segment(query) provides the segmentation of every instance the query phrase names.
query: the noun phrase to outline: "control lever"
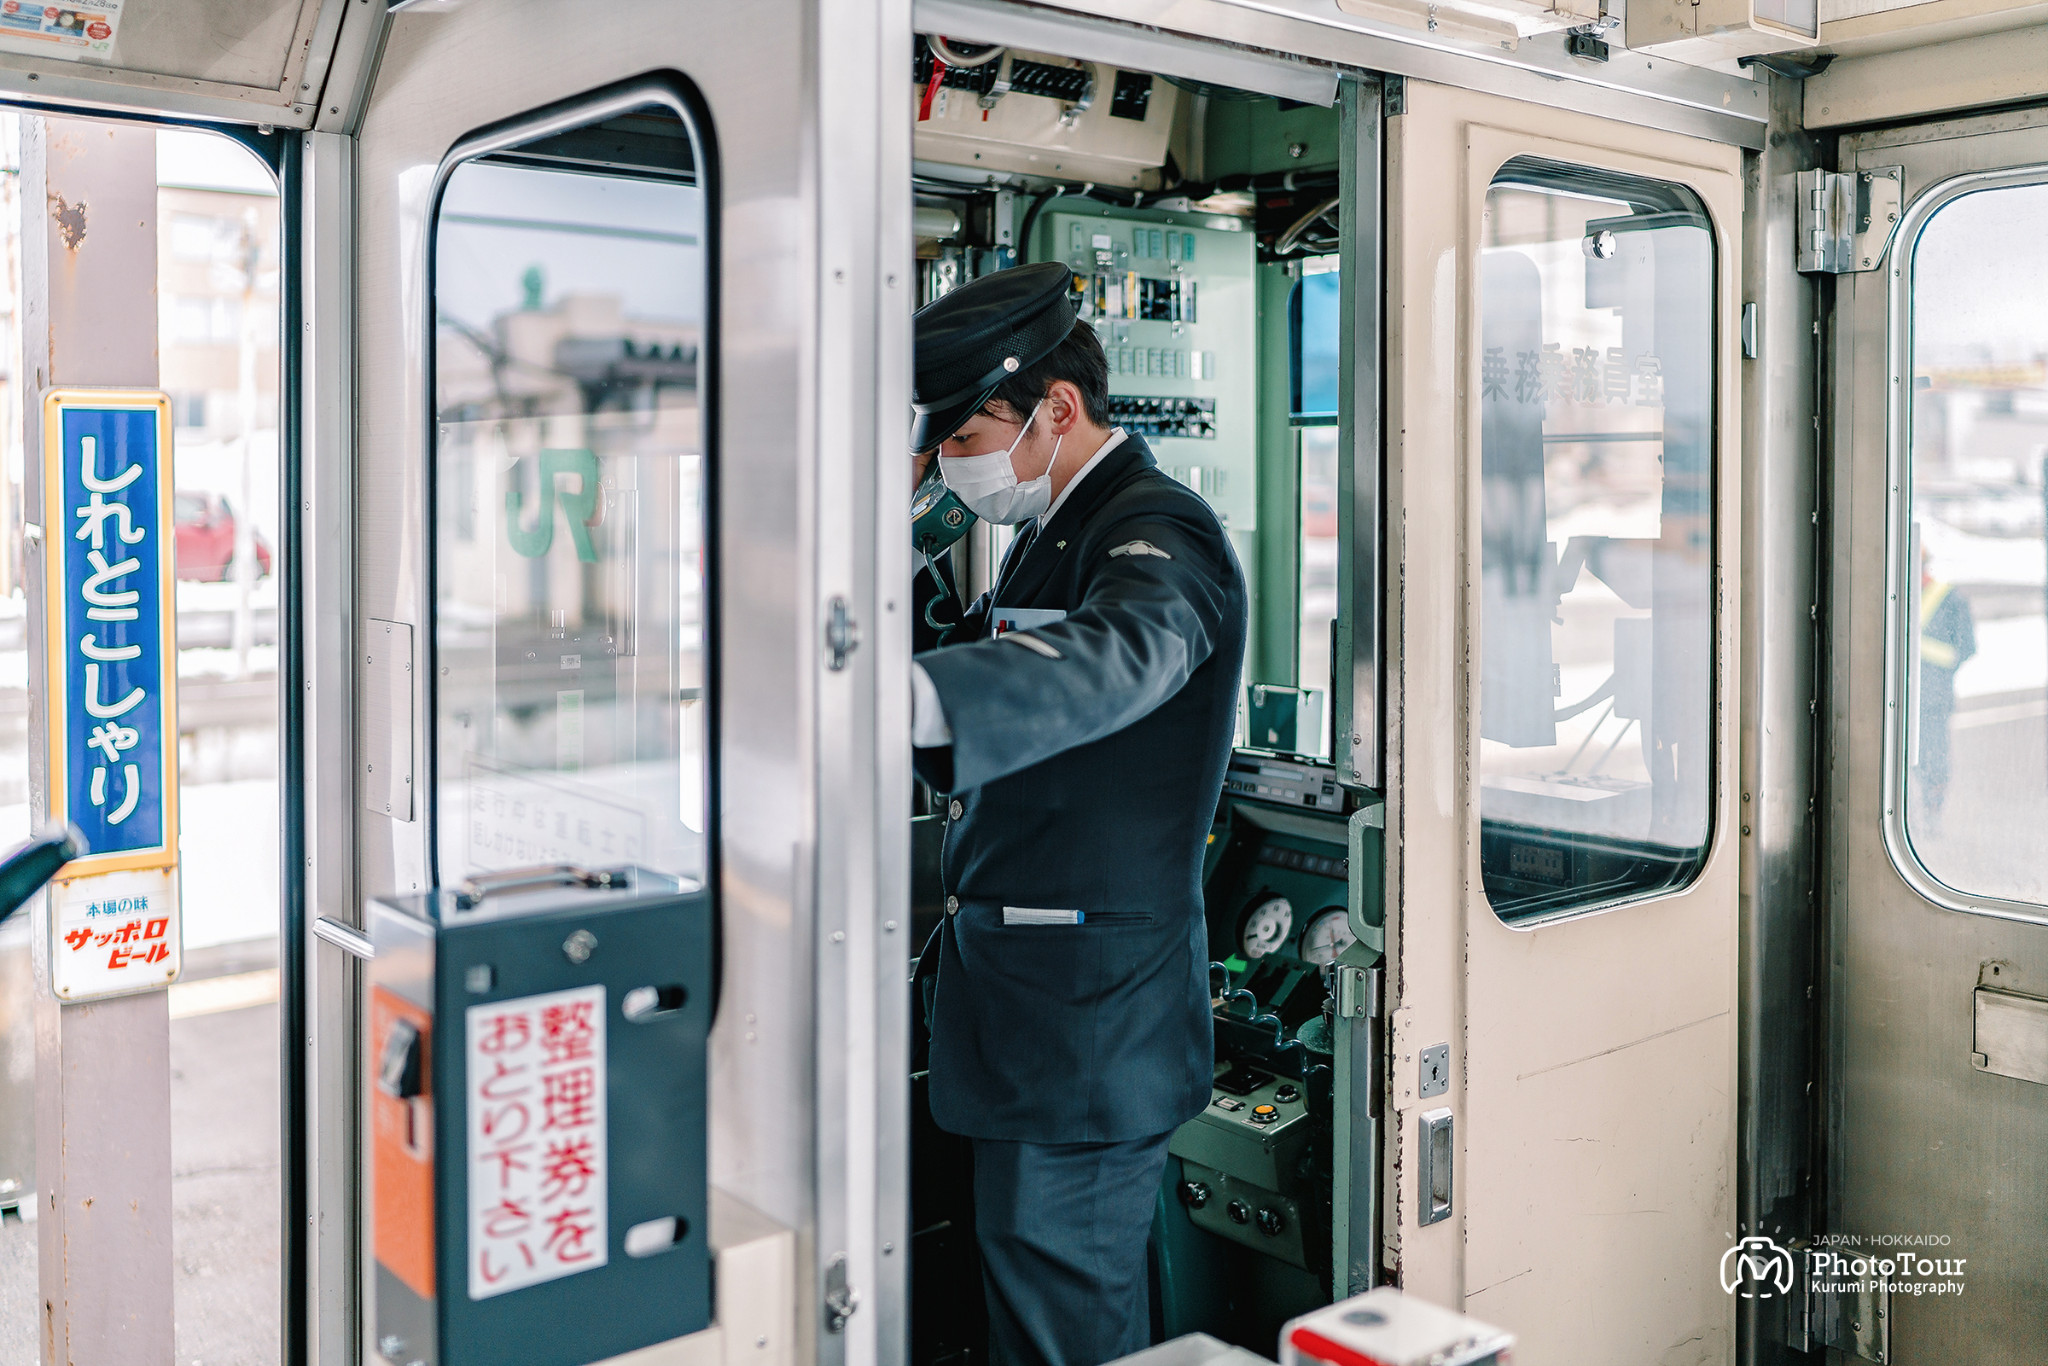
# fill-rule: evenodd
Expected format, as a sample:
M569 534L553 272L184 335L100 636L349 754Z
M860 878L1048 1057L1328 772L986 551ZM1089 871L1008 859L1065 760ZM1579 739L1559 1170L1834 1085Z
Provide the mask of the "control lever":
M423 1050L420 1032L410 1021L400 1018L392 1021L378 1069L376 1084L379 1090L395 1099L408 1100L423 1095Z
M4 922L67 863L89 852L84 836L76 827L67 823L50 829L18 849L0 864L0 922Z

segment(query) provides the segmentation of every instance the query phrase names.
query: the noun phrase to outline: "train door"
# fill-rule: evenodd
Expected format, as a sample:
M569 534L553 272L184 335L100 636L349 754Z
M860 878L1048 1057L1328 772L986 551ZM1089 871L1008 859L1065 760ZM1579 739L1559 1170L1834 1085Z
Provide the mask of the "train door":
M1737 980L1734 697L1738 455L1733 336L1742 195L1736 149L1409 80L1387 130L1387 994L1391 1025L1384 1251L1405 1289L1512 1329L1529 1363L1733 1359L1735 1310L1713 1277L1735 1223Z
M2038 227L2048 202L2048 117L2034 110L1842 138L1842 188L1868 196L1879 212L1837 286L1833 346L1831 836L1826 853L1831 974L1830 1255L1834 1279L1867 1281L1870 1259L1890 1259L1892 1287L1862 1354L1878 1360L2036 1360L2048 1353L2048 1320L2039 1312L2048 1181L2039 1135L2048 1107L2048 888L2039 851L2048 816L2044 739L2043 481L2048 457L2048 260Z
M873 504L876 452L903 446L907 302L908 206L876 197L901 150L884 132L878 71L910 43L906 6L536 1L395 14L355 141L315 140L313 235L328 234L339 323L323 339L337 384L352 377L356 417L352 516L354 578L324 602L335 642L350 650L349 771L333 781L352 820L354 902L324 901L314 1091L323 1211L314 1249L320 1363L421 1356L370 1307L433 1293L432 1265L406 1249L411 1148L380 1093L363 1116L349 1110L383 1041L344 950L363 952L361 903L383 895L634 864L713 889L718 915L709 1071L709 1243L756 1249L717 1276L717 1321L759 1361L886 1359L901 1336L901 1175L903 1078L875 1061L902 1053L906 859L899 824L875 818L908 807L906 549ZM614 1263L646 1254L614 1217L607 1250ZM514 1267L555 1255L536 1241L503 1249ZM468 1299L482 1299L476 1250L501 1235L477 1226ZM486 1340L469 1346L499 1359L521 1349ZM676 1242L708 1230L669 1223Z

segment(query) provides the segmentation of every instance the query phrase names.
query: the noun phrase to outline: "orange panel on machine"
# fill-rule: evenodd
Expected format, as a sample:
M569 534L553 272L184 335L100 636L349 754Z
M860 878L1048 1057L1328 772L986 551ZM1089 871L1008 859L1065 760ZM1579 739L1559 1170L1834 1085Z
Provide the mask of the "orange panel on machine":
M435 1293L433 1204L434 1200L431 1053L431 1015L381 986L372 990L370 1018L370 1092L373 1150L374 1259L422 1298L431 1300ZM375 1070L396 1021L408 1022L420 1035L422 1096L409 1100L392 1097L376 1085Z

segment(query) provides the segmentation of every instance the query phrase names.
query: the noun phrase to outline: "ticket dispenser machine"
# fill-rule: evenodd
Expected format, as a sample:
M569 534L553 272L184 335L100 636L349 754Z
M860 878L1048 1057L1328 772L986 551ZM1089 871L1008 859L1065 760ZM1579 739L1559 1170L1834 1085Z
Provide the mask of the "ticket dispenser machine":
M550 868L481 876L455 888L370 902L369 1109L371 1119L376 1351L394 1366L477 1366L517 1359L524 1366L578 1366L706 1328L713 1314L707 1207L706 1057L714 994L712 904L703 889L650 871Z

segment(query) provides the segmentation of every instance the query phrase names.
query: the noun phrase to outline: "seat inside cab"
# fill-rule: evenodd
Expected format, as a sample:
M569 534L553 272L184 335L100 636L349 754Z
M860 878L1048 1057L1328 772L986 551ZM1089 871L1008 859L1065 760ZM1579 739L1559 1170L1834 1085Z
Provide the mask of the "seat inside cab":
M1147 439L1164 470L1207 500L1230 535L1251 592L1236 749L1208 840L1204 888L1217 1051L1211 1105L1174 1134L1150 1242L1155 1341L1196 1331L1267 1351L1285 1319L1333 1299L1333 1022L1339 961L1363 971L1383 949L1377 796L1340 785L1332 757L1333 638L1338 607L1339 307L1341 220L1340 110L1069 55L918 36L907 97L914 107L914 213L920 305L987 273L1045 260L1071 267L1078 314L1095 328L1109 362L1110 422ZM916 1363L969 1362L985 1353L981 1273L974 1246L970 1144L935 1127L926 1102L923 1012L913 1000L912 1355ZM944 917L940 865L946 802L920 785L913 819L915 944L922 945ZM992 584L1010 529L980 524L937 556L963 602Z

